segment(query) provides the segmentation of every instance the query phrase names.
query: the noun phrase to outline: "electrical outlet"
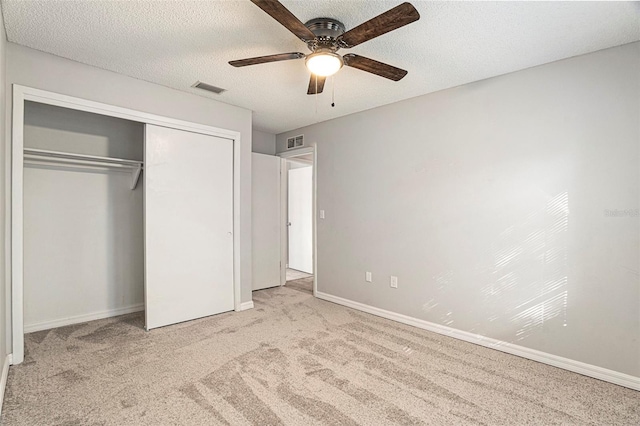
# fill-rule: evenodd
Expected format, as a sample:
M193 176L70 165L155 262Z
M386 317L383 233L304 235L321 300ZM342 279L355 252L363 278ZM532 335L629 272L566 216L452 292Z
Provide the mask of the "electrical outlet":
M372 273L367 271L365 274L365 278L366 282L372 282Z
M398 288L398 278L395 276L391 276L390 279L390 287L393 288Z

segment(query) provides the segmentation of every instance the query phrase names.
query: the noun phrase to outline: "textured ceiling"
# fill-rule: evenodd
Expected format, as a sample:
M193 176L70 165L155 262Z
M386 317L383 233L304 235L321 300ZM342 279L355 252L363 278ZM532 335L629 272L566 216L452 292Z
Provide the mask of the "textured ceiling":
M277 133L416 96L561 59L640 40L640 7L638 2L440 2L412 1L422 17L419 21L341 53L353 52L406 69L410 72L401 82L394 82L346 66L335 77L335 107L331 108L332 82L328 79L324 93L317 97L305 95L309 77L303 60L272 63L236 69L227 64L229 60L286 52L307 52L306 45L249 1L30 1L2 0L3 13L9 41L98 67L253 110L255 129ZM331 17L341 20L349 29L397 5L400 1L281 1L303 22L316 17ZM215 95L189 87L198 80L227 89L222 95Z

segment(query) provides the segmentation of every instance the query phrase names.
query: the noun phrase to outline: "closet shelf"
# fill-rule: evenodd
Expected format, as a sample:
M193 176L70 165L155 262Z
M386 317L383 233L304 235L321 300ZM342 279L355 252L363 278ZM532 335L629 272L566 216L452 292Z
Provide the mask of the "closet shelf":
M143 162L139 161L109 157L96 156L56 151L44 150L40 149L24 148L24 158L41 161L57 161L65 163L69 163L80 164L88 166L113 167L118 168L132 168L132 177L131 190L135 189L139 180L143 167Z

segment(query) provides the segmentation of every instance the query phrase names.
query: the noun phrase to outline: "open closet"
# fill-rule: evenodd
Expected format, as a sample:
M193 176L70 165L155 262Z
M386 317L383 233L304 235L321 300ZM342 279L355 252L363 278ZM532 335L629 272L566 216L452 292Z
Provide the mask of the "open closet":
M144 294L143 187L138 182L143 161L144 127L142 123L34 102L25 102L24 117L24 252L24 328L27 333L94 319L143 310Z
M234 148L239 139L237 132L189 123L14 85L12 216L12 315L13 364L23 362L23 334L143 310L147 330L236 309L239 305L239 286L234 277Z

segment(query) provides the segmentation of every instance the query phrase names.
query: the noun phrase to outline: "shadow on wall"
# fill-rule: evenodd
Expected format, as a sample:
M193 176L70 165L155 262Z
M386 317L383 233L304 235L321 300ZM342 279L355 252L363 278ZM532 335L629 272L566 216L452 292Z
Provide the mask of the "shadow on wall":
M481 288L478 301L489 322L507 325L506 335L495 337L510 342L523 340L541 328L552 319L560 320L563 326L567 326L568 288L567 237L569 218L569 201L567 192L563 192L548 200L545 207L528 215L519 223L509 226L500 233L492 248L493 265L478 267L479 276L487 277ZM434 298L422 306L424 311L433 314L437 312L437 320L442 324L454 327L455 313L441 306ZM456 280L455 272L449 270L433 277L438 295L445 293ZM485 326L478 322L472 331L477 332ZM504 309L506 300L512 308Z

